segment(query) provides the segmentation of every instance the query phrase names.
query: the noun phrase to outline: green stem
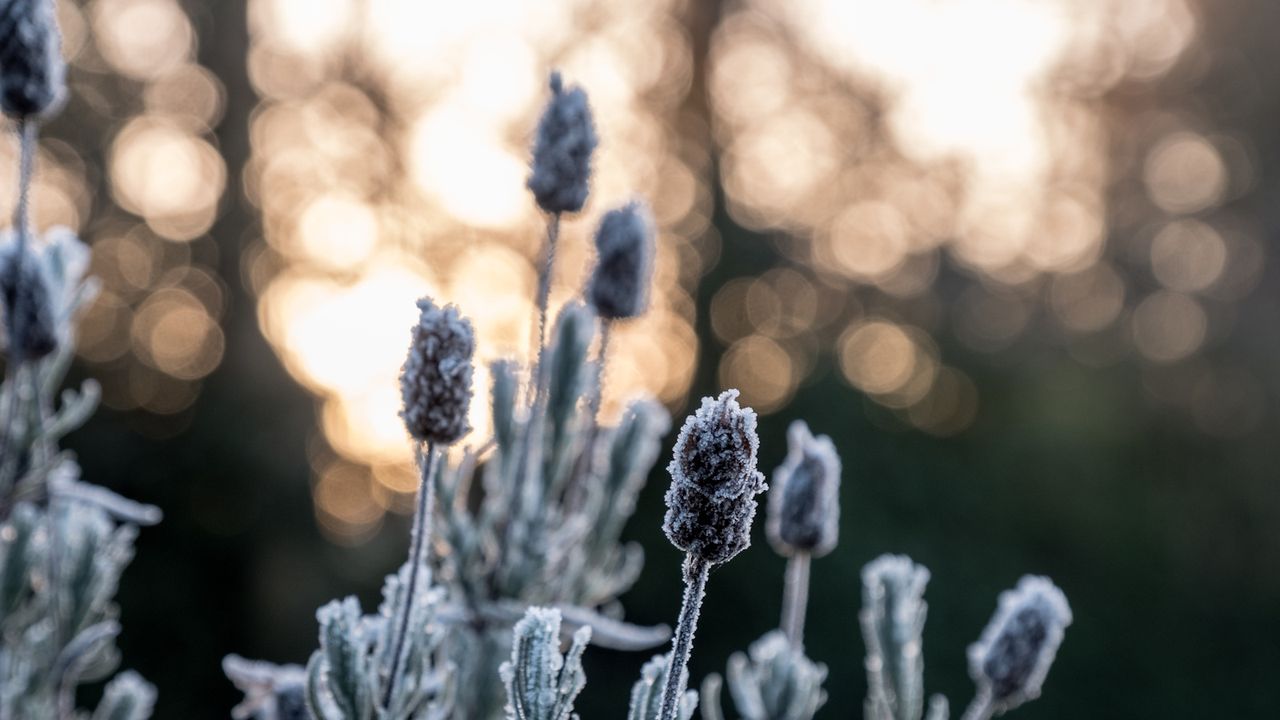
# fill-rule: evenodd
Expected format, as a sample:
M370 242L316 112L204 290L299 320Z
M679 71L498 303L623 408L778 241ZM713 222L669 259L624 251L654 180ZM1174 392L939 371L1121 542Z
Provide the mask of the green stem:
M692 643L705 592L710 566L705 560L688 555L684 566L685 590L667 673L660 709L659 720L676 720L679 701L684 689L684 680L692 648Z
M427 442L425 457L420 461L421 475L417 506L414 518L411 542L409 578L403 597L383 702L383 707L389 709L405 647L420 574L424 575L424 583L430 587L430 568L424 560L430 538L434 499L432 479L438 455L433 442Z
M783 631L794 649L803 649L803 635L809 587L810 565L811 555L807 552L800 551L789 557L787 566L781 624Z

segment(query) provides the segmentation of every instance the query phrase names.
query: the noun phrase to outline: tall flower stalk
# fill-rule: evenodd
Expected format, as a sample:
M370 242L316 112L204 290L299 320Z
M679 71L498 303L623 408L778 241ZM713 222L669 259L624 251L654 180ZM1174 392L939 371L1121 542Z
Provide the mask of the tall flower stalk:
M685 588L660 710L660 720L675 720L692 646L710 569L731 559L750 545L750 531L757 504L755 497L766 489L764 478L755 465L759 442L756 432L756 415L751 409L738 406L738 390L727 390L716 398L705 397L700 408L688 418L680 431L668 469L673 481L666 495L667 510L663 530L674 546L686 552L683 570Z
M766 533L775 550L788 558L781 626L792 646L803 649L803 631L808 595L811 558L827 555L837 544L839 525L839 498L841 463L830 438L824 435L815 437L803 421L794 421L788 430L788 454L783 464L776 469L769 497Z
M402 416L409 434L419 445L417 451L420 479L412 531L408 583L405 593L410 600L401 605L383 700L383 707L390 707L403 655L414 599L417 595L420 575L426 576L423 585L430 585L430 567L425 555L430 541L434 501L433 481L440 447L451 445L470 430L467 419L472 395L473 356L475 349L474 333L470 322L461 317L456 307L438 308L429 297L418 300L419 322L413 329L409 352L401 374Z

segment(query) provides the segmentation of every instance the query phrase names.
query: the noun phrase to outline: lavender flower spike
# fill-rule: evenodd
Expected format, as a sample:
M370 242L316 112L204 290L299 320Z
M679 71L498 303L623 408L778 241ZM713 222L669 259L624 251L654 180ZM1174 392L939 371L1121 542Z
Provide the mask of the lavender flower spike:
M804 421L796 420L788 428L788 454L782 465L775 470L769 500L766 533L775 550L785 556L801 553L808 553L817 558L830 552L836 544L838 537L841 462L830 438L825 435L815 437Z
M1003 713L1039 696L1041 687L1064 636L1064 629L1072 623L1072 614L1065 596L1048 578L1037 576L1023 576L1015 589L1000 593L997 610L978 642L970 646L968 650L970 673L980 691L975 706L984 699L989 711ZM972 705L966 718L975 713ZM990 715L976 714L976 718Z
M439 307L429 298L422 298L416 303L421 312L418 324L413 328L410 348L400 379L403 408L401 414L410 435L417 440L448 445L454 443L470 430L467 419L472 395L472 356L476 347L471 322L461 316L456 306Z
M730 560L749 545L751 525L758 505L754 497L766 489L763 475L755 468L758 445L755 412L737 404L738 390L727 390L717 398L706 397L695 414L687 419L678 436L668 470L673 481L665 497L668 507L663 528L670 542L687 553L683 569L685 589L671 655L671 668L679 670L667 674L658 720L676 720L696 628L710 567Z
M9 0L0 11L0 110L18 120L47 114L56 108L65 93L65 65L61 55L59 33L54 16L53 0Z
M44 264L30 245L18 243L9 236L0 241L0 299L3 303L9 358L19 362L37 360L51 354L58 346L58 330L53 298L52 283Z
M643 202L636 201L605 213L595 235L597 262L590 279L586 294L587 298L601 317L612 320L636 317L645 311L648 300L648 291L652 273L654 236L652 220L647 206Z
M549 83L552 96L542 115L537 128L533 151L532 171L527 184L540 207L548 213L576 212L582 209L587 197L592 154L598 143L592 115L585 92L579 87L565 88L559 72L552 72Z
M754 410L740 407L736 399L740 392L731 388L716 398L704 398L700 408L686 420L675 443L673 459L668 467L672 483L665 497L668 508L663 528L669 540L678 548L701 560L714 565L724 563L749 546L751 525L758 507L755 497L767 488L764 477L755 467L759 441L756 432L757 419Z

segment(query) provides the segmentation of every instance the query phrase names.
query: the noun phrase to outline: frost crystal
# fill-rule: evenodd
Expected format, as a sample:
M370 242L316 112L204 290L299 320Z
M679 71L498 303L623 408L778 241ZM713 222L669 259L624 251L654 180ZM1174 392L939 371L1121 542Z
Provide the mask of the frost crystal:
M565 89L560 73L552 72L549 84L552 96L538 124L533 151L532 172L526 184L540 205L548 213L576 212L582 209L587 197L592 153L598 141L586 93L579 87Z
M687 419L680 432L674 448L674 457L668 467L672 483L665 497L668 508L663 528L669 540L678 548L708 563L719 564L729 560L750 544L750 530L757 504L755 497L766 489L763 475L755 468L758 443L755 412L737 404L738 390L727 390L717 398L704 398L698 411Z
M0 11L0 110L14 118L23 118L46 114L56 106L64 92L65 65L60 52L60 37L54 18L52 0L9 0Z
M997 610L978 642L970 646L968 652L971 676L979 686L989 689L993 708L1002 713L1039 696L1040 689L1063 639L1065 628L1072 623L1072 614L1065 596L1047 577L1023 576L1015 589L1000 594Z
M601 317L612 319L623 319L638 316L644 312L648 299L648 288L652 271L653 241L652 223L648 207L637 201L606 213L602 219L596 233L597 262L589 282L586 295Z
M766 532L772 545L780 554L789 555L799 552L807 552L817 557L829 553L837 543L839 524L839 496L841 464L831 439L825 435L814 437L806 423L796 420L788 429L788 454L784 462L775 470L769 500Z
M472 356L476 347L471 322L461 317L456 306L437 307L430 298L422 298L417 304L421 312L418 324L412 329L412 340L400 379L403 407L401 415L411 436L418 440L451 445L470 430L467 420L472 393Z

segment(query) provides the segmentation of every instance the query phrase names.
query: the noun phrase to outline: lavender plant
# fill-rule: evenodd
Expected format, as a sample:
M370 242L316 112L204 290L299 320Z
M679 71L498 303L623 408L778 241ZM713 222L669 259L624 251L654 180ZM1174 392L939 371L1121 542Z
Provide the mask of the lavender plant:
M121 575L131 559L138 527L160 521L159 509L127 500L105 488L82 481L78 464L58 443L68 433L81 425L95 410L100 392L93 380L58 394L73 356L76 317L97 291L97 283L85 278L89 251L69 229L55 228L37 238L30 219L30 194L39 122L57 109L64 92L60 39L50 0L9 0L0 10L0 110L16 124L19 148L18 195L12 228L0 233L0 297L4 307L6 366L0 393L0 718L84 718L74 705L77 686L109 677L120 661L114 642L121 630L113 600ZM93 718L141 720L151 715L156 691L135 673L125 671L108 683Z
M589 644L634 651L656 647L672 637L668 627L637 627L622 621L618 598L638 578L642 550L620 540L671 421L652 398L633 401L613 428L601 425L599 416L611 327L644 311L652 268L653 230L647 207L637 201L604 214L595 234L597 259L581 299L564 304L547 341L546 314L561 215L583 209L596 135L585 93L552 74L552 97L538 126L528 186L549 222L537 298L538 345L527 370L511 359L492 363L492 438L445 453L467 434L474 346L472 328L457 309L421 299L401 380L404 422L415 445L420 481L407 562L386 580L379 611L365 615L354 597L329 603L319 610L320 645L305 669L227 657L223 670L247 696L232 714L240 720L432 720L449 717L519 720L576 720L572 705L587 681L581 660ZM764 477L757 469L756 417L732 389L707 399L685 422L674 444L663 531L685 555L683 601L670 652L649 659L632 689L627 720L690 720L698 705L698 693L688 689L688 663L709 571L746 550ZM766 532L776 551L788 558L781 625L729 659L726 682L739 714L748 720L811 720L825 703L826 667L803 652L810 560L828 554L837 544L841 464L831 441L797 420L788 431L789 453L774 474ZM867 648L866 720L920 720L925 716L922 649L928 571L903 556L884 556L863 569L864 606L859 616ZM1002 596L996 617L970 653L970 668L979 689L965 720L985 720L1036 696L1071 616L1064 597L1049 581L1034 577ZM720 676L712 675L703 683L703 720L723 720ZM927 720L947 720L948 702L938 695L929 702ZM436 542L448 550L431 557Z
M309 709L316 718L414 718L443 716L452 709L468 718L501 718L508 703L498 667L528 606L538 605L557 612L568 631L589 627L593 644L620 649L648 649L670 637L667 627L639 627L623 622L617 597L635 581L643 561L641 549L620 539L670 423L657 401L642 397L629 404L614 428L598 423L605 347L599 328L642 313L651 272L652 230L642 203L634 203L605 216L596 242L615 251L598 262L591 281L593 303L570 302L560 310L548 343L543 329L561 215L582 210L587 197L591 154L597 141L585 92L565 88L557 73L551 80L552 97L537 127L529 187L550 221L538 293L539 343L531 369L506 359L491 365L493 437L457 450L451 462L440 449L459 440L465 432L472 344L469 327L456 311L423 304L402 377L403 419L418 449L421 478L408 562L387 583L380 612L363 616L353 598L321 609L321 646L307 668ZM252 696L267 697L283 683L280 666L261 664L247 677L242 662L232 660L227 672ZM265 700L247 705L261 718L277 717ZM429 559L431 542L443 543L450 551ZM518 677L534 677L518 666L518 656L511 661Z

